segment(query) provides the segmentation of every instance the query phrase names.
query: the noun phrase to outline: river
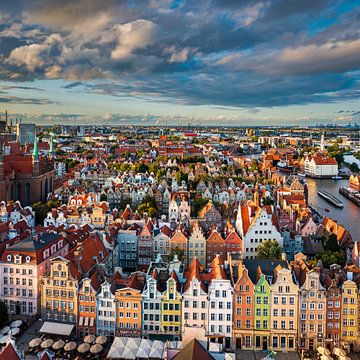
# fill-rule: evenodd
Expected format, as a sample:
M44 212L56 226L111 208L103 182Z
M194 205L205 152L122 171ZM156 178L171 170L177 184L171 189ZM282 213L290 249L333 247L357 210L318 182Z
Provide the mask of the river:
M344 225L351 233L354 240L360 240L360 208L339 193L339 187L343 187L348 186L348 179L345 179L337 181L330 179L318 179L306 178L306 181L308 189L308 199L309 205L313 206L318 212L334 219L340 224ZM328 202L316 193L320 190L325 190L337 197L343 202L345 208L338 208ZM325 213L324 208L330 209L330 213Z

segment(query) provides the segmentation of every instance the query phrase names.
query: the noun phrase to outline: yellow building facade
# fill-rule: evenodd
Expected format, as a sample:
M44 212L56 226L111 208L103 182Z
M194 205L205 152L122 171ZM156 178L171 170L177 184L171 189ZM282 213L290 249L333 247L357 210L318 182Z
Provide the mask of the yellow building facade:
M168 335L175 340L180 340L181 334L181 301L182 297L180 292L178 288L179 284L176 274L173 272L167 281L167 287L162 295L161 302L162 313L161 318L161 327L164 335Z
M50 261L50 274L42 279L41 290L41 312L43 320L56 321L76 324L78 307L77 298L78 280L71 275L70 266L70 261L62 257L56 257Z
M348 280L343 283L342 290L342 306L341 323L341 327L342 345L350 350L358 349L358 291L356 283L350 280Z

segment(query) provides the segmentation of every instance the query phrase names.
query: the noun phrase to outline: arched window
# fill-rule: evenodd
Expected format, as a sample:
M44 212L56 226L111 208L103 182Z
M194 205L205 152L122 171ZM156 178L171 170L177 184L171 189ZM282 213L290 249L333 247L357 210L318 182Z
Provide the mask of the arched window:
M47 200L48 192L49 192L48 189L48 180L46 177L44 188L44 192L45 200L44 198L45 202Z
M30 205L30 184L28 183L26 183L25 188L25 205Z
M21 183L18 183L16 186L16 200L20 201L21 203Z

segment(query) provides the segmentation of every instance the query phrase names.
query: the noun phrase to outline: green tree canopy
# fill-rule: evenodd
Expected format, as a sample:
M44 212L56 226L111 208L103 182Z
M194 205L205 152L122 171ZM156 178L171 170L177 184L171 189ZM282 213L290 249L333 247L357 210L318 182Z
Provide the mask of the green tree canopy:
M193 201L193 210L194 214L193 215L197 217L202 209L208 204L209 200L208 198L198 198Z
M177 255L179 260L182 261L185 259L185 255L184 250L179 248L180 247L176 247L171 249L169 257L169 260L173 260L175 256L176 255Z
M326 251L325 252L317 255L315 257L316 260L321 260L325 268L329 268L331 264L338 264L342 266L344 266L346 261L344 254L340 252Z
M282 253L283 249L282 248L276 240L266 240L261 244L259 245L257 249L258 253L258 258L261 259L280 260L281 258Z
M47 203L39 202L32 204L32 208L35 213L35 221L37 225L43 225L44 220L46 217L48 212L53 208L58 208L60 205L60 201L56 200L49 200Z
M147 195L142 202L138 207L138 212L142 217L145 211L150 217L155 217L157 212L156 203L154 197L152 197Z
M340 247L338 243L337 237L335 234L331 234L325 242L324 247L326 251L339 252L340 252Z

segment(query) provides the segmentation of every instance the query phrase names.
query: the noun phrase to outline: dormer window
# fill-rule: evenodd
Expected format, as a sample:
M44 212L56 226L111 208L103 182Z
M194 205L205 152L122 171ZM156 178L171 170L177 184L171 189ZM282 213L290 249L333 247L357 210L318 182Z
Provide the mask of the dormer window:
M20 255L16 255L14 261L15 264L21 264L22 260L22 256Z
M30 256L26 256L26 262L29 263L30 263L30 258L31 260Z
M7 255L7 261L11 261L12 259L11 255Z

